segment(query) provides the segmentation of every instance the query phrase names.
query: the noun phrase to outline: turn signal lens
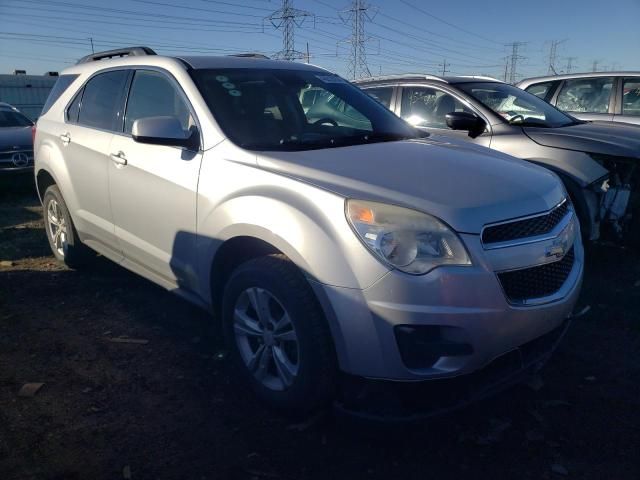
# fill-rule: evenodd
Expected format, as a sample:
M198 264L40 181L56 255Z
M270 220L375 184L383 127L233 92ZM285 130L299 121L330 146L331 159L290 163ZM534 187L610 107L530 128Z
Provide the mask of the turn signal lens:
M462 242L455 232L440 220L430 215L411 209L380 203L348 199L346 207L347 218L360 239L368 249L384 262L404 272L414 274L424 274L441 265L471 265L470 258Z

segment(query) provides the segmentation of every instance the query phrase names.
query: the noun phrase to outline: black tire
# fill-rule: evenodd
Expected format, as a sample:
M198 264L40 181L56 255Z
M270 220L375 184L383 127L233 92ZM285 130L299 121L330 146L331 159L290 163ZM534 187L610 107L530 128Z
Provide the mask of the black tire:
M43 218L45 225L45 230L49 244L53 254L57 260L72 269L78 269L87 266L95 255L92 250L83 244L80 240L72 220L65 202L57 186L53 184L47 188L43 197ZM59 209L59 213L63 217L66 228L66 240L62 248L62 252L56 247L49 222L48 215L48 210L50 205L54 200Z
M286 256L274 254L250 260L238 267L232 274L225 287L222 309L223 332L233 366L242 380L267 404L291 414L305 414L327 404L334 396L337 368L335 352L328 326L321 309L308 283L300 271ZM297 338L298 351L298 372L290 386L280 390L275 390L266 386L254 376L243 359L234 328L234 311L244 292L252 288L266 290L283 308L289 316ZM275 360L271 357L271 365L275 369ZM259 343L266 343L264 339L259 339Z

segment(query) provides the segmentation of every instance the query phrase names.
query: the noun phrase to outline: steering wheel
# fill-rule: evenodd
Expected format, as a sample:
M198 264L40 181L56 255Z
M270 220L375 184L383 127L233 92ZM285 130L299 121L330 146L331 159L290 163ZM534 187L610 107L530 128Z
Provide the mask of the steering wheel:
M335 120L334 120L328 117L323 117L314 122L313 121L313 125L331 125L337 128L338 124Z
M524 122L525 119L523 115L508 111L507 114L512 115L510 119L507 121L511 124L518 122L516 121L523 122Z

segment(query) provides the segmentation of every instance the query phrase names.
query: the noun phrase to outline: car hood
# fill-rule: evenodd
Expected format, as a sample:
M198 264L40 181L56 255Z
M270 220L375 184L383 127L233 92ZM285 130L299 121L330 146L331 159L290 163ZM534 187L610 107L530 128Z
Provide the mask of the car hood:
M32 149L32 139L31 126L27 126L25 127L14 127L0 128L0 151L17 149L13 147L16 147Z
M546 128L524 127L524 132L535 142L544 146L606 155L610 155L640 159L640 126L602 122L587 122L560 128Z
M537 166L485 148L441 139L421 139L298 152L264 152L258 155L258 164L261 168L292 177L334 192L346 197L378 201L401 205L420 210L440 218L460 232L479 233L485 224L546 211L559 203L564 195L564 189L555 174Z

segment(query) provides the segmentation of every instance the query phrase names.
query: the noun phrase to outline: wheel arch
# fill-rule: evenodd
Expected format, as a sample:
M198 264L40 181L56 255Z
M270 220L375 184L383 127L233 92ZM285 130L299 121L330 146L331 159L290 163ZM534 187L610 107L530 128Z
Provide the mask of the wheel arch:
M210 265L209 278L209 288L211 296L211 307L214 315L218 316L220 313L224 289L227 282L233 271L242 264L252 259L271 254L286 254L270 243L264 240L254 236L244 235L241 235L230 238L220 245L216 252Z
M597 224L598 208L599 203L595 192L589 189L585 182L549 163L543 163L535 159L526 159L529 161L545 168L556 174L562 182L574 206L581 228L583 239L589 239L594 240L598 237L596 225Z
M57 185L56 181L52 174L46 169L40 169L36 175L36 185L37 193L41 203L42 203L46 189L53 185Z

